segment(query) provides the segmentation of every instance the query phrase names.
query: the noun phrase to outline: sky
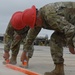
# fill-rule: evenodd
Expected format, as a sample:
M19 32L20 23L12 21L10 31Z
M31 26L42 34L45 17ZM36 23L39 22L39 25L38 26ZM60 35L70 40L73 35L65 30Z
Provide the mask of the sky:
M35 5L38 9L43 6L49 3L57 2L62 1L75 1L75 0L0 0L0 34L4 34L8 24L13 13L17 11L22 11L26 9L32 7L30 6ZM49 38L53 32L54 31L44 29L43 28L39 34L40 35L48 35Z

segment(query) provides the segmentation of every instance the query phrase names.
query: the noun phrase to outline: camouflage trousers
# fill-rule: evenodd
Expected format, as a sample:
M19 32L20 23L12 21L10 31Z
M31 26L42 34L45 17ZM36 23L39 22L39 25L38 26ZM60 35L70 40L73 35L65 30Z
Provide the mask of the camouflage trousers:
M20 48L20 45L23 44L24 46L25 40L24 36L22 39L21 37L19 35L15 35L13 40L11 46L12 55L17 56L19 52ZM28 56L30 59L33 55L34 49L33 44L31 50L28 51ZM15 37L19 36L18 38Z
M47 24L46 26L48 26L49 29L50 26L51 29L55 31L52 35L50 41L51 53L54 63L63 63L64 62L63 55L63 45L65 44L69 45L70 40L72 39L75 33L75 26L66 20L63 16L55 14L56 15L52 14L49 13L49 17L47 13L46 15L46 11L45 13L44 16L45 14L44 18ZM43 11L43 13L44 13L44 12ZM46 28L47 28L47 27L46 27Z
M50 47L52 58L54 62L54 64L59 63L64 63L63 52L63 46L67 45L66 44L66 42L64 34L62 34L58 32L54 32L51 37L50 42Z

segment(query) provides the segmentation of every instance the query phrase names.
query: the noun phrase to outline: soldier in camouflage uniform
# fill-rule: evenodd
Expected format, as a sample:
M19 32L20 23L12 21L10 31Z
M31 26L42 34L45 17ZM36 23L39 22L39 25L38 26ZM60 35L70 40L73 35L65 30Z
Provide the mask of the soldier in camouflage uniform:
M2 56L6 59L5 60L9 59L10 54L9 56L9 51L12 50L11 58L10 58L10 62L8 63L12 64L16 64L17 63L16 59L17 61L17 56L19 52L21 42L22 43L24 44L25 43L25 39L28 32L29 28L28 26L25 27L21 30L17 30L13 28L11 21L10 21L6 30L4 37L4 56ZM30 57L31 58L33 54L34 49L33 44L31 48L28 52L28 58L26 58L27 60L28 62ZM6 61L2 62L5 63L5 62ZM25 54L27 54L26 52ZM27 66L28 66L28 65L27 64Z
M55 69L53 71L49 72L45 72L45 74L43 75L65 75L64 72L64 65L63 50L63 44L65 44L65 43L69 46L74 45L70 42L72 42L72 39L75 33L75 2L58 2L54 3L51 3L46 5L39 9L37 14L36 17L37 18L33 17L31 19L33 18L34 20L35 18L35 22L33 22L33 28L31 28L31 24L29 25L24 21L26 20L22 20L29 26L30 26L30 28L26 37L26 41L24 45L24 52L23 51L21 58L23 62L25 55L23 53L27 51L31 49L30 48L34 40L40 31L42 27L43 28L50 30L54 30L54 32L51 36L50 43L50 47L51 47L50 49L53 60L55 65ZM27 17L28 20L28 16L24 15L22 16ZM36 13L35 10L34 12ZM36 10L36 7L35 8Z

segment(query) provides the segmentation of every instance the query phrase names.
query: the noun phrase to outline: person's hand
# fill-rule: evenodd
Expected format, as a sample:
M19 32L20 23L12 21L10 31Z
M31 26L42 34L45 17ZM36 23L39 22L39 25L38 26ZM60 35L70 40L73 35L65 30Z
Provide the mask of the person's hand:
M23 51L21 57L21 62L24 63L24 60L28 60L28 58L27 53Z
M9 59L9 55L10 57L9 52L5 52L3 56L3 57L5 60Z
M75 51L73 46L69 45L69 51L73 54L75 54Z
M21 36L20 35L16 35L15 38L15 40L21 40Z

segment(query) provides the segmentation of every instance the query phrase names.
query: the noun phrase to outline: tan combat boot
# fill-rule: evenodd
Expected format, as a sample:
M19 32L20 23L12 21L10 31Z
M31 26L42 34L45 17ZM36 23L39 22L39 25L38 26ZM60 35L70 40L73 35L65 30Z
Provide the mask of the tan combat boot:
M16 58L17 60L17 56L12 55L9 61L10 64L16 65L17 63Z
M65 75L64 72L64 65L62 64L54 64L56 65L54 70L50 72L45 72L45 74L43 75Z

